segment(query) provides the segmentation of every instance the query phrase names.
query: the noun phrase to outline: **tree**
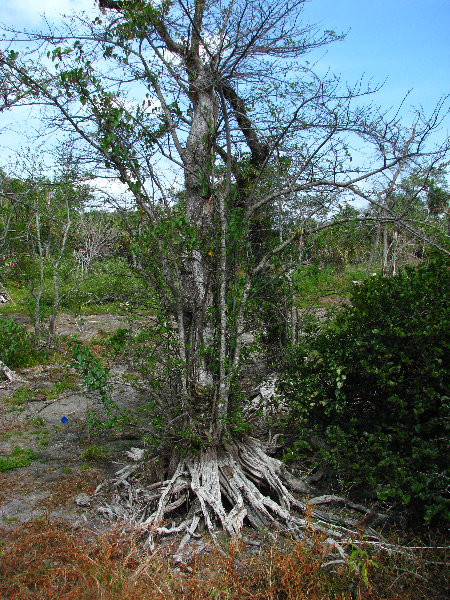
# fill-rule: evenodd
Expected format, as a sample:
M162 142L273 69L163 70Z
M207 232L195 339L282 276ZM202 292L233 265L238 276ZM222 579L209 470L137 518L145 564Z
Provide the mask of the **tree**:
M76 134L98 168L117 175L132 193L146 226L138 229L139 265L158 295L164 318L177 342L171 405L160 408L172 411L170 421L176 420L184 446L179 442L164 484L150 495L152 508L145 524L166 532L160 525L164 516L194 497L187 519L175 530L193 533L202 518L211 532L218 521L230 535L238 533L246 517L253 525L289 526L300 533L305 521L290 509L306 510L288 489L305 490L305 485L292 479L255 439L236 434L246 394L239 377L248 353L243 352L245 328L258 322L258 301L291 271L307 238L330 224L326 217L337 203L363 197L378 206L381 191L395 188L400 174L427 161L440 162L448 147L424 153L426 140L440 124L443 101L429 120L418 112L414 128L409 131L371 106L354 106L356 100L374 91L359 84L349 89L334 78L319 78L302 58L311 50L339 38L336 33L301 24L302 0L277 3L270 0L179 0L159 3L99 0L104 13L92 23L77 19L64 35L31 34L26 37L38 45L33 59L3 53L0 67L39 101L53 107L52 124ZM352 163L351 151L359 139L370 154L368 165ZM381 219L399 223L399 216L387 209ZM313 216L323 214L323 221L309 229ZM323 521L331 519L318 511L313 517ZM259 491L269 487L274 498Z
M440 236L444 241L448 234L449 194L445 174L445 168L431 165L426 171L413 170L410 174L401 180L399 185L387 191L380 205L368 210L368 214L377 214L381 216L386 211L401 214L403 223L415 223L415 232L408 231L408 227L402 227L400 223L381 222L377 225L373 248L367 267L369 272L376 253L380 250L380 262L382 273L387 274L391 273L395 275L397 271L397 263L399 258L412 258L423 257L425 245L424 240L429 232L433 231L436 239ZM416 232L421 232L422 236L418 236Z
M88 273L93 261L102 257L110 253L119 236L119 230L107 213L95 211L91 211L83 213L78 230L78 247L76 251L76 258L82 273Z
M2 172L1 177L2 187L0 191L0 217L2 225L1 238L2 249L4 256L9 258L10 270L15 270L20 278L26 281L32 298L35 335L38 341L41 331L43 317L50 315L49 324L49 340L53 340L56 319L62 297L60 288L63 272L71 269L70 260L69 240L74 218L89 196L89 189L80 182L81 177L72 166L66 162L52 180L44 176L34 161L30 161L24 168L30 172L23 179L8 177ZM51 302L47 302L47 315L44 306L45 284L46 276L51 278L53 290Z

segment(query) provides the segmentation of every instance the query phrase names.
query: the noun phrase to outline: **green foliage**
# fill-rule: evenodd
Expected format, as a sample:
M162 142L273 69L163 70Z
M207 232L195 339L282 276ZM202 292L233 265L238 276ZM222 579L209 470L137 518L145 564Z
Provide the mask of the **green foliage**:
M314 261L320 261L320 264L332 266L338 273L342 273L346 265L352 262L361 262L363 253L367 248L370 238L368 234L367 225L360 221L362 214L359 210L354 207L344 205L339 207L338 211L333 217L331 222L333 225L324 229L311 239L307 241L307 250L311 255Z
M110 348L113 354L118 354L124 351L127 342L130 338L130 333L129 329L123 328L118 328L115 332L111 334L105 343L108 348Z
M71 291L64 296L61 303L63 309L74 311L85 311L90 307L97 312L98 306L110 302L115 302L132 298L133 294L142 288L142 282L133 272L126 260L120 257L111 257L106 259L95 261L87 274L79 278L78 282L68 280L63 292L70 286ZM118 305L114 310L119 310Z
M21 325L15 322L13 318L4 318L0 320L0 358L5 364L11 368L23 367L34 364L39 355L36 349L34 336L30 333Z
M297 302L302 306L315 305L320 297L325 296L331 292L335 292L337 288L332 266L321 267L313 264L299 267L293 275L293 284L296 295L298 299Z
M68 389L72 389L75 385L73 378L69 376L66 376L59 381L53 384L51 387L42 389L42 393L46 396L47 399L55 399L61 394Z
M12 410L17 409L23 409L23 407L30 395L30 386L19 386L13 393L11 397L7 397L3 398L3 402L8 405L12 407Z
M379 564L372 559L370 552L366 549L359 546L353 549L349 557L349 574L356 573L362 581L366 589L371 589L371 584L369 578L369 568L379 568Z
M343 271L331 265L322 266L314 262L313 264L300 266L293 274L293 287L297 298L296 302L298 306L306 307L323 305L323 298L332 298L337 296L348 298L353 288L353 281L357 280L360 281L364 280L366 276L363 268L351 265L347 265Z
M0 456L0 472L5 472L19 468L29 466L35 457L34 452L30 449L24 449L19 447L15 447L8 457Z
M72 341L72 366L77 367L80 372L85 385L89 392L99 399L108 420L100 420L92 414L90 416L90 425L98 427L106 428L118 425L121 417L120 411L117 405L112 398L112 387L109 381L109 371L103 366L98 358L94 356L88 347L83 344L80 340L76 339Z
M296 453L311 447L311 434L320 439L319 459L330 463L347 484L357 484L377 490L378 498L404 504L411 514L428 520L445 517L448 510L446 466L448 462L449 396L448 366L450 343L449 336L450 314L448 300L450 285L450 266L442 258L416 268L407 267L394 278L370 277L363 285L355 286L351 298L353 305L340 312L334 320L321 329L312 327L295 350L283 386L294 407L300 434Z
M101 460L106 457L105 449L101 446L95 445L89 445L81 452L80 457L81 459L90 461Z
M84 314L89 313L98 314L106 310L120 313L129 311L129 303L143 288L142 280L135 274L124 258L112 256L101 260L93 261L91 268L88 273L82 273L71 258L63 261L60 270L60 310ZM13 279L8 287L8 291L13 298L15 305L11 303L0 306L0 314L6 314L10 312L17 312L18 307L24 309L30 317L34 318L35 306L35 299L25 290L22 278L26 275L22 262L18 267L18 272L9 273ZM43 293L40 303L40 313L43 320L53 312L55 298L52 267L47 261L44 265L44 280Z

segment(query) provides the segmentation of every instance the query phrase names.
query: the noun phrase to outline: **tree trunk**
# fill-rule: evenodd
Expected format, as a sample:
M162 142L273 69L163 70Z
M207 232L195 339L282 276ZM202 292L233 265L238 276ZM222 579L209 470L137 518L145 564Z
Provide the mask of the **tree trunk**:
M211 257L214 245L213 233L214 229L214 200L212 186L212 151L218 111L217 100L210 82L210 75L205 71L205 66L199 66L199 75L191 84L190 95L193 106L192 122L184 154L186 202L186 214L189 227L197 237L198 243L194 249L186 253L184 269L183 294L183 319L184 337L181 341L185 348L190 392L211 398L215 395L214 385L214 366L213 347L215 336L215 319L212 318L214 275ZM211 414L210 418L214 421L215 415Z
M66 208L67 220L64 228L59 255L53 265L54 296L53 310L49 322L49 333L48 338L49 342L53 341L55 332L55 324L61 298L60 295L59 271L61 262L65 252L68 234L71 224L70 208L68 199L66 194Z
M377 227L377 229L371 253L369 257L368 263L366 269L366 275L369 275L375 257L380 243L381 230L382 226L380 223Z
M44 287L44 255L41 240L41 232L39 212L37 206L37 202L35 199L35 213L36 233L39 261L39 286L37 292L34 292L34 281L30 281L30 291L35 300L35 321L34 328L36 337L39 338L41 326L41 308L40 304Z

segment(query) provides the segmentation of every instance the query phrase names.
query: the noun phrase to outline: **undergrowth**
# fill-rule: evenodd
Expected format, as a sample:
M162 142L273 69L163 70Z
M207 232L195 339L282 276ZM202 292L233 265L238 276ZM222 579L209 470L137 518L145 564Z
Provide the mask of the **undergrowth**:
M36 340L34 336L12 318L0 318L0 359L11 368L23 367L35 364L40 357L40 353L36 350Z
M8 456L0 456L0 472L5 472L19 468L29 466L35 457L33 451L30 449L24 449L19 447L15 447Z
M440 523L449 517L448 479L449 383L448 358L450 349L448 292L450 282L449 261L440 257L416 267L405 267L394 278L370 277L362 284L354 287L351 297L352 306L346 307L325 325L321 322L304 331L287 364L286 374L281 388L293 408L299 436L293 450L294 458L309 458L334 470L340 486L357 488L364 493L370 491L408 515L412 522L422 521Z
M322 546L311 538L310 544L274 542L270 545L252 546L253 552L241 545L232 543L192 558L188 564L176 567L170 563L170 547L162 545L151 554L144 552L138 540L114 530L97 538L92 532L69 526L65 523L41 521L27 523L19 528L0 530L0 597L12 600L34 599L47 600L58 598L62 600L192 600L300 600L304 599L327 600L415 600L431 598L438 600L444 599L444 574L439 575L436 556L432 563L407 555L368 550L362 547L347 564L325 569Z

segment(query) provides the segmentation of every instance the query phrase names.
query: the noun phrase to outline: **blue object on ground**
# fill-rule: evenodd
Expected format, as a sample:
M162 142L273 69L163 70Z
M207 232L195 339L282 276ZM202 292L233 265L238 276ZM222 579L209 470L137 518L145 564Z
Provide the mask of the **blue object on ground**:
M61 419L61 422L64 424L68 422L68 418L65 416L64 415Z

